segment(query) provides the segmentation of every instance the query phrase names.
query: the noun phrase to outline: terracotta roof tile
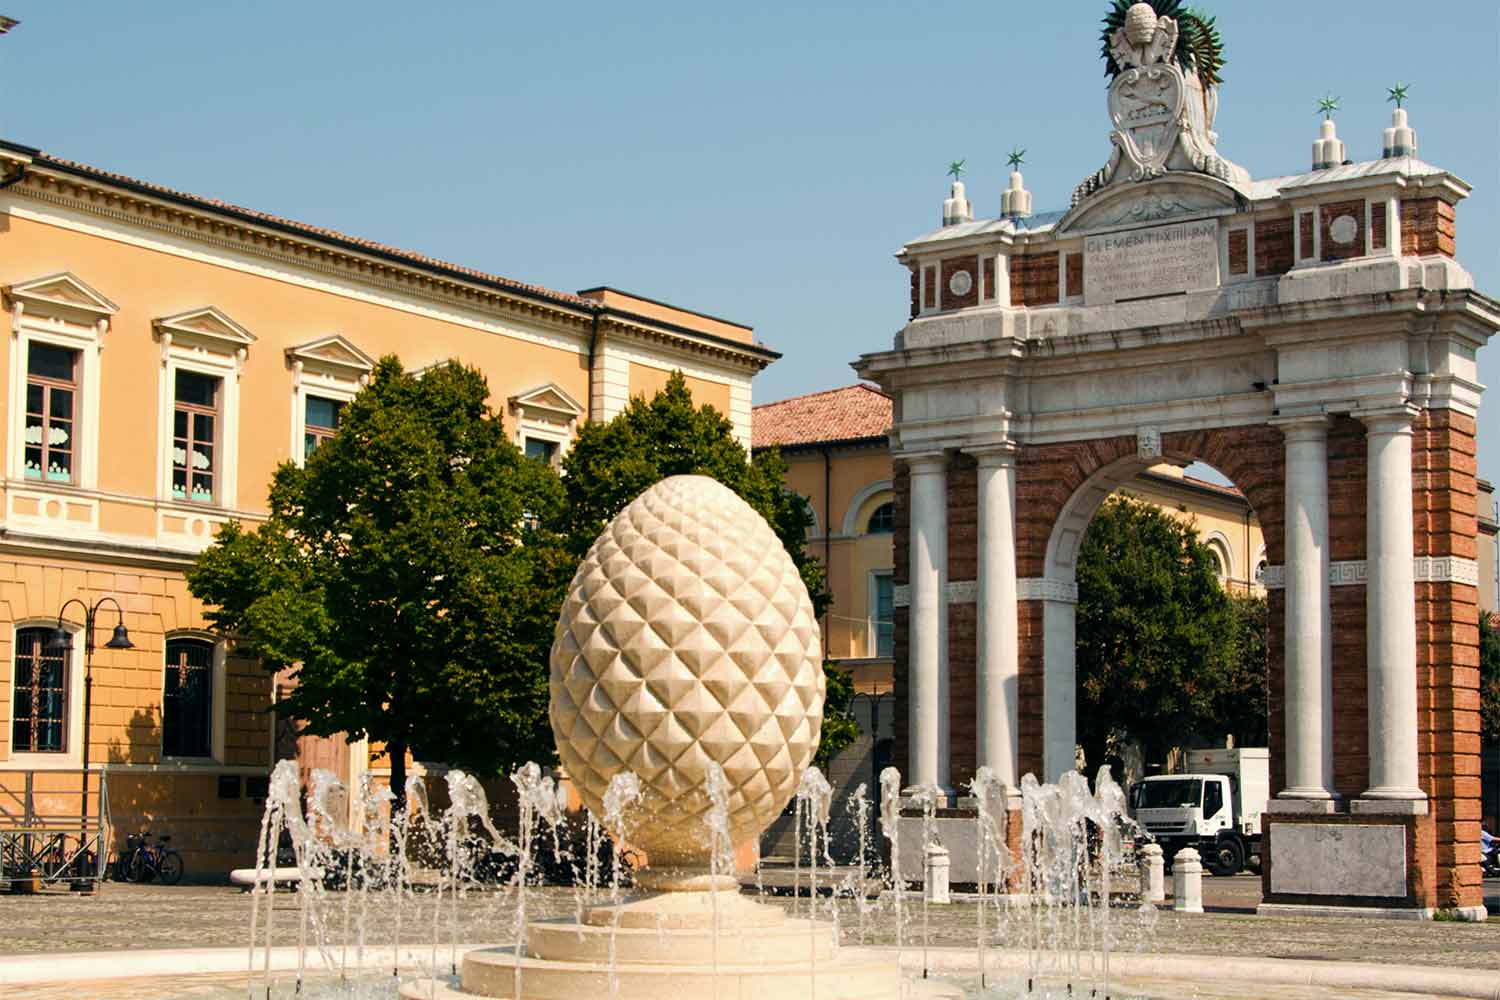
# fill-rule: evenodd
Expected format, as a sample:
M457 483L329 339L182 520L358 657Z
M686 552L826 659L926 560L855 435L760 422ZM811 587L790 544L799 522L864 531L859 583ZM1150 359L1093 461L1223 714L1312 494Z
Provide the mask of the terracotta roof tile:
M98 168L79 162L42 153L33 157L33 163L42 166L56 166L68 172L131 187L146 193L154 193L176 200L191 202L254 222L260 222L285 230L303 234L310 238L331 240L424 267L435 268L476 279L485 283L506 287L566 304L588 308L594 305L592 301L573 294L522 282L360 237L251 209L218 199L196 195Z
M774 445L784 447L830 442L885 437L894 420L891 398L870 385L857 384L850 386L796 397L753 407L752 443L756 449Z

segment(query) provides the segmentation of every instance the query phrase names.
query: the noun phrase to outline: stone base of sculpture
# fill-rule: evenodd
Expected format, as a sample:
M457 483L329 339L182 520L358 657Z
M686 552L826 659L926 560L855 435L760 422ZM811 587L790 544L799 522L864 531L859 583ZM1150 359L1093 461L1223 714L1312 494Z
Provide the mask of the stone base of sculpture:
M564 918L530 922L523 956L508 948L481 949L464 956L458 987L423 980L405 984L400 995L411 1000L471 1000L475 997L501 997L513 1000L585 1000L595 997L641 1000L694 997L734 1000L817 997L821 1000L895 1000L903 995L896 957L860 951L840 954L833 925L789 917L781 907L760 903L732 891L674 892L590 908L582 923Z

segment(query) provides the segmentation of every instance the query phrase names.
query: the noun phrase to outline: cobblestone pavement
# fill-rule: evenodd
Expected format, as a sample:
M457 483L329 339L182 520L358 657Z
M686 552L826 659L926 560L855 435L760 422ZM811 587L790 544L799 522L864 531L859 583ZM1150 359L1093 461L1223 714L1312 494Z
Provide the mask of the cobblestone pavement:
M1500 917L1485 924L1438 922L1415 923L1349 918L1272 918L1253 915L1259 896L1258 879L1205 879L1205 901L1213 912L1192 916L1162 910L1157 916L1153 937L1138 940L1134 914L1118 910L1124 950L1152 950L1185 954L1255 956L1500 969ZM235 888L197 886L163 887L109 883L93 898L68 894L0 897L0 924L6 931L0 954L44 953L197 947L237 947L247 945L251 897ZM210 976L164 990L161 984L126 980L53 985L26 990L28 1000L184 998L218 1000L246 996L243 976ZM473 892L460 899L454 912L461 940L504 941L510 937L515 902L508 892ZM969 902L929 907L928 924L931 945L968 947L974 942L976 908ZM293 892L274 896L274 943L295 945L299 928L299 900ZM573 914L577 901L570 890L546 889L528 894L528 917ZM1141 995L1162 1000L1240 1000L1248 995L1234 986L1208 983L1184 993L1151 988ZM430 939L434 923L433 897L420 893L405 919L404 939ZM1319 992L1261 987L1250 996L1278 999L1348 996L1369 1000L1397 1000L1397 994ZM393 915L377 901L366 910L367 939L372 944L390 944ZM888 910L866 917L865 942L874 945L893 945L896 938ZM341 929L346 901L351 926L358 928L359 896L328 895L328 918L335 932ZM839 917L846 941L858 943L860 922L853 902L839 903ZM910 921L906 946L921 946L920 893L907 898ZM446 901L436 923L445 940L451 912ZM821 901L825 919L829 900Z

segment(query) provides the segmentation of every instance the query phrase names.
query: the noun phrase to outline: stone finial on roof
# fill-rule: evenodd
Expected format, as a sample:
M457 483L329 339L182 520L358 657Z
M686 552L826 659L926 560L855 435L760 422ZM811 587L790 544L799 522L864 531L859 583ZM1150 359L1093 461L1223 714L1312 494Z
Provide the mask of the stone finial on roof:
M1395 87L1390 88L1388 99L1396 104L1392 117L1392 126L1384 130L1382 147L1383 151L1383 158L1390 158L1417 155L1418 147L1416 132L1409 126L1407 113L1403 105L1408 95L1409 85L1398 82Z
M1331 109L1321 109L1328 115L1321 124L1320 137L1313 143L1312 170L1322 170L1338 166L1345 161L1345 145L1336 135L1336 125L1331 116Z
M1003 218L1023 218L1032 215L1032 195L1024 188L1024 179L1020 169L1023 163L1026 150L1015 146L1007 159L1012 168L1009 180L1009 188L1002 193L1001 214Z
M962 181L955 178L952 183L949 198L945 200L943 208L943 226L949 226L971 221L973 217L971 205L966 197L965 186Z
M1032 194L1024 188L1023 175L1019 169L1013 169L1009 176L1009 188L1002 192L1002 218L1023 218L1032 215Z

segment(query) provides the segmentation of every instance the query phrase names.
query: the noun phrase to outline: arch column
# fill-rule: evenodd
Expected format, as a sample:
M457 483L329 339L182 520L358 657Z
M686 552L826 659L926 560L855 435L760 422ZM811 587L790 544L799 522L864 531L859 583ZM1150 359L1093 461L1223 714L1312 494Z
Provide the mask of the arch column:
M1360 798L1366 800L1397 800L1413 806L1426 800L1419 783L1412 454L1412 410L1406 407L1358 415L1367 431L1367 651L1369 787Z
M1278 794L1277 808L1286 808L1286 800L1300 800L1308 810L1331 811L1335 797L1332 746L1332 646L1329 583L1329 518L1327 456L1328 418L1320 414L1277 421L1285 439L1286 507L1285 743L1286 785Z
M949 669L947 645L947 458L942 452L906 456L910 481L910 500L908 670L909 736L908 787L936 786L950 795L950 720Z
M1012 788L1019 786L1019 660L1015 498L1016 478L1016 447L1009 445L974 452L978 462L977 585L977 675L976 680L977 766L989 767L999 781Z

